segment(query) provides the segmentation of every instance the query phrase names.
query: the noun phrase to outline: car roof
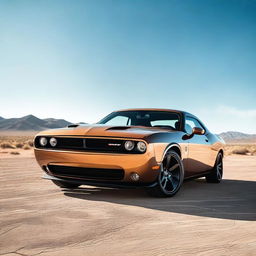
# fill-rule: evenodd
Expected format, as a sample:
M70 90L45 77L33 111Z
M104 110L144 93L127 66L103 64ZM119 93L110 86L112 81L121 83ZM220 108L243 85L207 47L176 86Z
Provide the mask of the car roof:
M182 113L182 114L194 116L194 115L188 112L174 109L170 109L158 108L132 108L130 109L125 109L114 111L117 112L133 111L160 111L173 112Z

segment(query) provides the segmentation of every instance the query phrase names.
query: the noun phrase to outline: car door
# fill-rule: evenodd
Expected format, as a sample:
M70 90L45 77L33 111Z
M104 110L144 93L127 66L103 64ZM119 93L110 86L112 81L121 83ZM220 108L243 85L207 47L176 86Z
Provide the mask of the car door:
M192 176L200 174L200 173L208 171L211 167L210 162L211 164L211 148L208 137L207 136L207 132L206 132L202 135L194 134L188 139L188 155L187 168L188 176ZM185 121L185 129L188 134L192 134L193 129L194 127L198 127L206 131L202 124L194 117L190 116L186 116Z

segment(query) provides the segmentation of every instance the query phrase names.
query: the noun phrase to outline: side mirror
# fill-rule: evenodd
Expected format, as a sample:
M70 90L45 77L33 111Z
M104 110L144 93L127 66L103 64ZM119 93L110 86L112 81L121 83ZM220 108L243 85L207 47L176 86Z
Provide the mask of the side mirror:
M205 132L205 130L201 128L197 127L194 127L192 131L192 134L201 135L203 135Z

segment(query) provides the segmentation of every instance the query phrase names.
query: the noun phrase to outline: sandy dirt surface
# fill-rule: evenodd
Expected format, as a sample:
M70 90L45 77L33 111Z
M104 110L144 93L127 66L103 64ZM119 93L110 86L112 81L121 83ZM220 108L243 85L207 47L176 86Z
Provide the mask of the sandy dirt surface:
M34 158L34 151L31 149L27 150L21 149L4 149L0 150L0 161L4 158L11 158L22 159L23 162L23 158ZM12 154L12 152L14 153L16 154Z
M179 193L173 198L158 199L149 197L142 189L130 190L107 189L91 187L84 187L74 190L59 189L49 181L41 179L42 172L31 154L23 156L0 157L0 255L97 255L109 255L113 256L130 255L215 255L255 255L256 247L256 156L230 156L225 158L225 173L223 182L219 184L208 184L202 179L185 183Z

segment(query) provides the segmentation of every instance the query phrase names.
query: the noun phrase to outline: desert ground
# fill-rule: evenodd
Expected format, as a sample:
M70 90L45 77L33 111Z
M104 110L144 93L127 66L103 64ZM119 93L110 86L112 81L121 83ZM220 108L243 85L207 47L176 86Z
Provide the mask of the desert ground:
M60 189L49 181L41 179L42 173L33 156L33 150L19 150L23 153L16 155L6 153L0 154L0 255L100 255L202 255L256 255L256 156L249 156L233 155L225 157L225 173L223 182L219 184L207 184L204 179L186 182L178 194L172 198L152 198L147 196L143 189L113 189L90 187L83 187L73 190Z

